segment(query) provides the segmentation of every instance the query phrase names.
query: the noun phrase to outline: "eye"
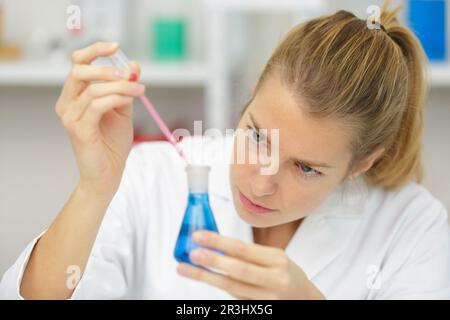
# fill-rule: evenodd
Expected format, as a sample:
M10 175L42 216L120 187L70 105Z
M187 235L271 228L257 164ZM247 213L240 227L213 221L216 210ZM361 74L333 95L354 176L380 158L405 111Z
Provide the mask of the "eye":
M256 130L250 127L248 127L248 132L247 134L249 138L250 139L257 143L260 143L264 141L264 137Z
M257 142L261 142L262 138L260 134L260 133L255 130L252 130L252 136L253 140Z
M306 178L321 176L322 174L320 171L316 170L309 166L303 163L297 163L296 165L299 169L300 170L302 175Z

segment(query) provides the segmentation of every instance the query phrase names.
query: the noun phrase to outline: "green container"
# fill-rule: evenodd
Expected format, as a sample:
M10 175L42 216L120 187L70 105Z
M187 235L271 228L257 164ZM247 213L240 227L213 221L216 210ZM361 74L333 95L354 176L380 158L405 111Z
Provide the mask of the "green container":
M153 34L153 55L156 60L184 60L186 57L186 23L183 19L171 18L156 18L152 24Z

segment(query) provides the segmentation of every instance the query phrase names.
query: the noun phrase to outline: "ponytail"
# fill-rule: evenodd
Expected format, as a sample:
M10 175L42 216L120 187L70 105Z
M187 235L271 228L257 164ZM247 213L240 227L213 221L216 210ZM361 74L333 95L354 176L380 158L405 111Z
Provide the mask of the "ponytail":
M422 167L422 137L425 99L426 93L426 75L425 68L426 58L419 41L411 31L399 23L396 17L400 7L392 11L387 10L388 1L383 4L381 16L381 23L389 36L401 50L406 63L408 72L407 83L407 94L406 105L404 109L399 127L391 145L385 152L384 156L371 168L367 175L370 181L375 184L389 188L401 185L411 180L421 182L423 174Z

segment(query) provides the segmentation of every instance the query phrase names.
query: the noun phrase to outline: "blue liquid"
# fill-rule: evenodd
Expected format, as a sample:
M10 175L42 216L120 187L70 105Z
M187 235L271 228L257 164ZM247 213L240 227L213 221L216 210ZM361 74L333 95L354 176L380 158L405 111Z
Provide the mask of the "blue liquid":
M219 233L210 205L208 193L189 193L188 199L188 203L182 223L174 251L174 256L177 261L187 263L196 266L196 264L190 261L189 256L190 251L199 248L205 248L192 241L192 234L198 230L208 230ZM220 251L212 250L220 253Z

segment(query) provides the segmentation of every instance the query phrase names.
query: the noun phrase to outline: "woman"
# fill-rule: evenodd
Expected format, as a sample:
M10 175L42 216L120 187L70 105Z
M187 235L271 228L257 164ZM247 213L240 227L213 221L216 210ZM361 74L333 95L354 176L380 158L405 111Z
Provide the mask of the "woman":
M129 77L113 68L89 65L95 58L112 54L119 46L114 43L99 43L73 53L73 67L56 105L56 110L69 134L80 172L79 184L49 229L30 244L3 278L0 291L2 298L149 298L340 299L450 298L450 235L445 208L417 183L421 177L421 141L425 85L423 52L416 38L395 19L396 12L382 11L380 28L368 28L366 22L345 11L317 18L295 27L276 48L261 75L252 98L242 115L238 128L247 130L246 144L260 148L274 142L262 135L263 129L279 130L278 167L274 174L261 174L260 163L212 164L210 183L211 203L221 235L205 231L196 233L193 239L203 246L224 251L224 256L206 248L192 251L190 257L195 264L222 271L217 273L174 261L173 250L184 210L187 191L183 163L167 143L144 144L132 150L132 99L144 93L143 85L126 81ZM235 160L236 140L216 139L206 147L210 155L223 149ZM181 144L186 149L192 138Z

